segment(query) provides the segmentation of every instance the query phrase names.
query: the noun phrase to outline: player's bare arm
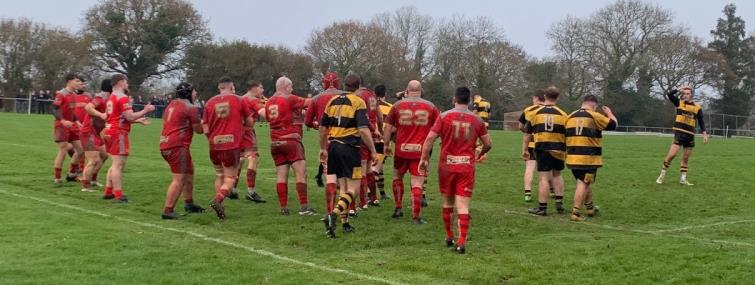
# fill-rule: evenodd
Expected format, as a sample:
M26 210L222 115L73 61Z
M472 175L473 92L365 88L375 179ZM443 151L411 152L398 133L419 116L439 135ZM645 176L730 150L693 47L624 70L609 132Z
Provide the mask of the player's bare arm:
M327 150L328 132L328 128L324 126L320 126L319 129L319 137L320 151L319 156L321 164L322 163L327 163Z
M374 142L372 139L372 134L369 129L369 127L364 126L366 127L363 127L359 128L359 133L361 138L366 145L370 151L372 155L373 166L379 160L379 156L376 151L375 147Z
M492 149L492 141L489 135L485 135L481 137L480 136L480 141L482 141L483 147L482 145L482 149L478 155L477 161L478 160L479 161L482 157Z
M419 167L421 173L427 173L427 168L429 164L430 154L434 146L435 140L438 138L439 134L431 130L423 144L422 149L421 159Z
M128 110L123 112L123 117L127 120L131 122L137 122L137 120L143 117L147 114L150 113L155 110L155 109L154 105L150 104L146 104L148 105L145 105L143 110L136 112L131 111L133 110Z
M384 139L384 152L385 156L389 157L393 155L393 151L391 147L391 142L392 136L395 131L395 127L393 125L389 124L385 124L383 133Z
M93 103L87 103L86 107L85 105L85 110L89 115L97 117L103 120L105 120L107 119L107 115L106 113L102 113L96 110L96 109Z

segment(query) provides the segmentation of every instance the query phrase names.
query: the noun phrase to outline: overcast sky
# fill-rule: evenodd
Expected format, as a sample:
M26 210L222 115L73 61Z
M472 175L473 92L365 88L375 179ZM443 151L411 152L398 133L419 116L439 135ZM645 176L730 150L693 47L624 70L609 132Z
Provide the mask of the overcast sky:
M523 47L528 54L539 57L551 55L550 44L545 34L551 25L569 15L583 17L612 2L608 0L580 0L564 1L528 0L524 1L430 0L401 1L395 0L351 1L305 0L253 1L239 0L192 0L196 8L208 22L208 26L215 39L244 39L252 42L283 45L296 49L301 49L313 29L324 27L335 21L349 19L360 19L369 20L375 14L394 10L399 7L412 5L418 8L420 12L437 18L460 14L468 17L483 16L491 17L503 30L507 39ZM755 30L755 1L749 0L726 1L714 0L658 0L653 2L673 11L676 22L687 26L694 35L707 41L711 38L709 31L715 27L716 19L722 16L722 8L728 3L737 3L738 13L748 24L747 29L750 34ZM33 20L77 30L81 28L85 10L95 4L98 0L70 0L60 1L38 0L0 0L0 18L11 18L25 17Z

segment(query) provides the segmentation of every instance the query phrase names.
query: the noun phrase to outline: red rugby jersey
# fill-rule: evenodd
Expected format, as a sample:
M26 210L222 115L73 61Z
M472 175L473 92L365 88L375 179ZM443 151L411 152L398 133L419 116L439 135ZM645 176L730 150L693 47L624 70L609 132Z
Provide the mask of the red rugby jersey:
M421 158L421 148L423 143L440 113L433 103L418 97L408 97L399 101L394 105L386 119L386 123L392 125L396 128L396 139L395 156L408 159L417 159Z
M466 108L455 108L441 114L439 118L432 127L432 131L438 134L441 139L441 150L439 162L439 166L451 172L465 172L474 171L476 151L476 143L479 138L488 134L487 130L482 119Z
M56 92L55 97L53 104L54 106L58 107L61 115L61 119L69 121L74 121L73 107L74 109L75 103L74 97L76 95L64 88ZM60 126L60 120L56 119L54 121L54 126Z
M256 98L248 96L242 96L242 101L251 113L252 118L256 121L259 117L258 112L265 107L261 98ZM252 126L244 126L244 132L243 137L248 140L254 141L256 137L256 133L255 132L253 124Z
M131 127L131 122L122 117L124 112L132 110L132 106L130 101L130 97L124 94L115 92L110 95L106 104L106 112L107 116L106 125L106 134L116 135L122 132L130 133Z
M379 113L380 115L378 101L376 96L372 90L365 88L361 88L354 93L361 97L365 101L367 108L367 115L369 122L370 126L369 127L371 132L375 133L373 132L377 129L378 117Z
M331 99L339 94L344 92L335 88L330 88L312 98L312 102L310 106L306 111L305 116L305 125L311 128L318 128L328 103Z
M85 109L86 105L92 100L91 94L85 92L81 94L74 94L73 97L74 106L73 113L77 121L82 124L82 129L84 123L88 116L88 114Z
M230 93L213 96L205 105L203 120L209 127L208 139L211 150L229 150L238 149L242 140L244 120L252 114L238 95Z
M81 133L88 133L92 132L99 133L104 127L105 122L100 118L89 115L85 110L82 121ZM106 98L109 93L101 92L92 97L90 102L98 112L105 113L106 111Z
M305 106L306 99L293 95L284 95L276 94L269 98L265 106L266 112L266 118L269 124L271 141L288 140L292 139L297 140L301 140L301 125L295 124L295 118L301 117L301 113Z
M160 150L164 150L177 147L189 147L192 141L194 130L192 125L199 123L200 119L198 109L186 99L175 99L170 102L163 113L163 127L160 139Z

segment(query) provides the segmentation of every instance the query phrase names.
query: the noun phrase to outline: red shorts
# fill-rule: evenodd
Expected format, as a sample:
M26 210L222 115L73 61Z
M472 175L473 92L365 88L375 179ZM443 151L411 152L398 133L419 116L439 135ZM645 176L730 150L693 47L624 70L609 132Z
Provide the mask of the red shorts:
M257 144L256 140L255 135L249 134L245 132L242 137L242 140L240 146L241 150L248 151L257 151Z
M100 147L104 144L102 140L98 134L94 132L84 132L79 134L82 146L84 151L98 151Z
M210 150L210 158L214 166L221 166L225 168L234 168L239 166L240 162L240 153L241 153L240 149L234 149L230 150Z
M360 154L361 160L371 160L372 158L371 152L370 151L368 147L364 144L363 143L360 147Z
M188 147L176 147L164 150L161 150L161 154L164 159L169 165L172 173L177 174L194 174L194 168L192 159L190 151Z
M422 176L426 177L428 175L420 175L419 169L420 159L407 159L396 156L394 158L394 169L396 169L397 173L401 175L405 174L407 171L413 176Z
M54 132L53 134L54 142L58 143L61 142L71 142L79 140L79 136L78 131L76 128L66 128L61 125L57 125L59 126L54 126Z
M474 171L468 172L451 172L446 170L441 166L438 171L439 177L439 186L441 194L445 196L453 196L453 195L465 197L471 197L473 192L475 177Z
M124 156L128 156L130 147L129 141L129 137L128 133L124 132L120 132L116 134L106 134L103 140L104 140L107 153L111 155Z
M295 141L291 140L287 141L283 140L281 141L275 141L271 142L271 154L273 158L274 162L276 166L287 165L293 164L295 161L305 160L305 156L303 144L299 141Z

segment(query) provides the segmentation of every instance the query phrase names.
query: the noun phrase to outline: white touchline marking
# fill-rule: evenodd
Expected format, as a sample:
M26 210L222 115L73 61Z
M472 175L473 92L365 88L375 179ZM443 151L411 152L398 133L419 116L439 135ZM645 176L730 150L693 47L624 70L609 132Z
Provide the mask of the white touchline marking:
M743 223L750 223L755 222L755 218L750 220L728 221L721 222L709 224L697 225L687 226L673 229L657 230L651 231L654 233L662 233L682 231L693 229L697 229L702 228L719 226Z
M619 231L640 233L642 234L655 235L669 237L688 239L704 242L713 243L717 243L751 247L755 247L755 244L746 242L725 240L711 239L699 238L692 236L688 236L671 234L667 234L667 232L679 231L687 229L719 225L723 223L705 225L684 227L682 228L667 230L656 231L631 229L587 222L574 223L574 224L578 224L612 230ZM528 216L532 217L533 215L516 211L504 210L503 212L511 215ZM749 220L745 221L738 221L726 223L727 224L750 222L755 220ZM560 221L573 223L569 220L558 219Z
M400 282L394 281L337 268L333 268L326 266L320 265L310 262L302 261L284 256L268 251L251 247L212 237L202 234L175 228L167 227L155 224L133 220L79 207L71 205L54 202L40 198L18 194L0 189L0 193L20 198L30 199L38 202L59 207L107 218L114 219L142 226L178 233L189 235L200 239L241 249L264 256L294 264L309 267L318 270L349 275L353 277L369 280L382 283L395 285L406 284Z

